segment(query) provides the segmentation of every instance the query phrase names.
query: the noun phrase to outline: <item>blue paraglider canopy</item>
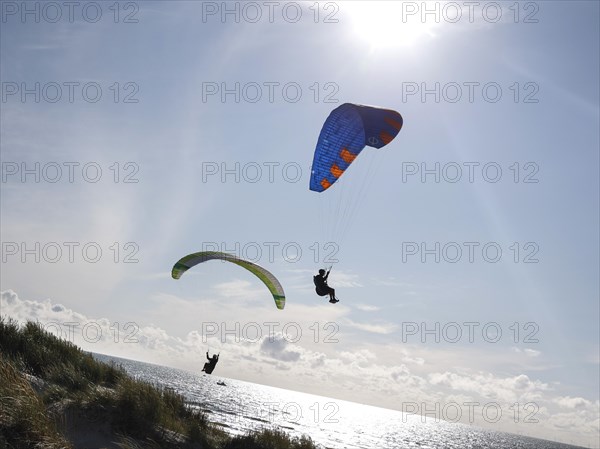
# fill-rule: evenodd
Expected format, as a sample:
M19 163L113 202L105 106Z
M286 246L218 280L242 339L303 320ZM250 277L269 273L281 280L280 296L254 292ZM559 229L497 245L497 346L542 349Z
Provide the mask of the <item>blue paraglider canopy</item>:
M380 148L391 142L399 132L402 127L403 121L402 117L397 111L375 107L346 103L332 111L326 120L320 133L315 150L310 181L310 191L322 192L326 190L338 180L349 166L366 146Z

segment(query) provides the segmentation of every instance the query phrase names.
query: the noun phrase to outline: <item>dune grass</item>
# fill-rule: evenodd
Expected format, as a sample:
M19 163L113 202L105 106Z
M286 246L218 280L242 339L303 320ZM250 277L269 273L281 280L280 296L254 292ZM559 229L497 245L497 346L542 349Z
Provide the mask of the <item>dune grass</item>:
M125 376L124 371L114 366L97 362L92 356L68 341L62 340L44 330L39 323L28 322L22 327L14 320L0 317L0 351L8 358L14 360L19 368L26 372L42 379L64 387L71 391L85 391L91 384L113 387Z
M77 425L88 425L91 433L100 422L111 429L118 447L135 449L174 448L230 449L317 449L309 437L291 438L285 433L274 430L263 430L232 438L208 420L206 414L187 405L183 396L170 389L132 378L120 367L100 362L76 346L45 331L39 323L28 322L21 327L15 320L0 318L0 447L20 448L78 448L68 441L72 427L64 424L68 413L77 416Z
M10 447L15 449L40 447L52 449L67 448L71 447L65 438L59 433L55 424L48 415L46 406L42 400L36 393L27 379L10 360L6 359L0 351L0 447Z
M234 437L223 446L222 449L312 449L316 447L310 438L304 436L300 438L290 437L284 432L268 429L264 429L260 431L251 433L244 436Z

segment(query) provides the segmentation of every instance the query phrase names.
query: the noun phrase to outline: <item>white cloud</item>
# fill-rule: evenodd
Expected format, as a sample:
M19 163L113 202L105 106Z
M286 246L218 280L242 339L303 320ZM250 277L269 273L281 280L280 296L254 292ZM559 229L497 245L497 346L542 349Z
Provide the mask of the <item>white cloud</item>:
M583 398L579 397L571 397L568 396L564 397L558 397L553 401L563 407L571 409L582 409L587 408L593 405L593 403Z
M510 348L515 352L519 354L524 354L529 357L538 357L541 355L541 351L530 349L528 348L522 349L515 347Z
M481 397L489 399L500 400L509 403L518 401L523 402L539 399L549 388L548 384L536 380L532 381L527 375L523 374L511 377L501 378L489 373L464 374L451 372L447 372L441 373L430 373L429 378L431 384L446 387L454 391L459 391L473 393Z
M267 337L263 338L260 348L261 353L265 354L274 359L285 362L295 362L299 360L301 356L301 352L293 347L282 335L277 335L273 338Z
M397 324L391 323L382 322L372 323L361 323L355 322L349 319L345 319L344 323L351 327L367 332L386 335L395 332L398 328Z

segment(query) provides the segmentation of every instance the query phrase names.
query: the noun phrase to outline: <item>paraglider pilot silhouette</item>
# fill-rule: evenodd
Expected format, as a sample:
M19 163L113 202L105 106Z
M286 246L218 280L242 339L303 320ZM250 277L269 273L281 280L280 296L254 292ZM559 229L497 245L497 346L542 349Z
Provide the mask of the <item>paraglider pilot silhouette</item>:
M219 355L215 354L211 357L209 357L209 354L207 350L206 355L208 362L205 363L203 369L201 370L207 373L207 374L211 374L215 367L219 359Z
M324 296L329 295L330 298L329 303L336 303L340 301L335 298L335 290L329 286L328 287L327 281L331 268L327 272L323 269L319 269L319 274L313 277L316 289L316 293L320 296Z

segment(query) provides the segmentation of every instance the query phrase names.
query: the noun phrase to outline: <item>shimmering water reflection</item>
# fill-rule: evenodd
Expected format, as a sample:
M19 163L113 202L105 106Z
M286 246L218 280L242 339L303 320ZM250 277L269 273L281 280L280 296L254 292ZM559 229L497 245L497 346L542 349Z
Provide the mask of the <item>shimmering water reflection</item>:
M406 448L435 449L565 449L577 447L558 443L499 432L490 431L466 425L431 420L424 422L422 417L391 410L229 379L224 379L217 376L199 375L171 368L101 355L94 355L100 360L119 363L130 374L141 379L171 388L182 394L194 405L209 413L210 421L220 423L231 435L244 434L249 430L264 427L276 427L294 435L308 435L317 443L326 448L337 449L402 449ZM218 386L217 381L224 381L226 386Z

